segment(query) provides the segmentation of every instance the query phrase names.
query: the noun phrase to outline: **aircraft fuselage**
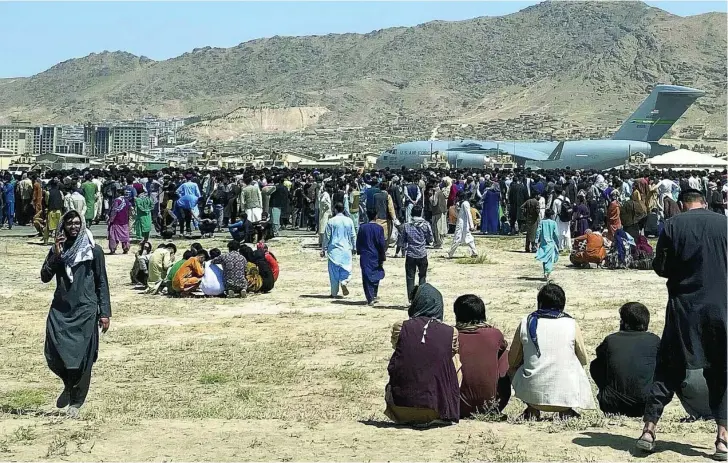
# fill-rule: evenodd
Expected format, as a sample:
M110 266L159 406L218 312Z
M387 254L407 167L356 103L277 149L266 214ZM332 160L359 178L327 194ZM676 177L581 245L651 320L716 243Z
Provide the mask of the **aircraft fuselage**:
M419 168L425 163L434 159L433 153L439 153L441 160L456 168L484 168L498 155L510 155L518 166L536 169L556 169L563 168L604 170L623 165L633 153L640 152L649 156L651 151L651 143L627 140L580 140L560 142L554 141L532 142L461 140L463 141L423 141L402 143L380 155L376 164L376 168ZM524 157L519 156L519 152L523 153Z

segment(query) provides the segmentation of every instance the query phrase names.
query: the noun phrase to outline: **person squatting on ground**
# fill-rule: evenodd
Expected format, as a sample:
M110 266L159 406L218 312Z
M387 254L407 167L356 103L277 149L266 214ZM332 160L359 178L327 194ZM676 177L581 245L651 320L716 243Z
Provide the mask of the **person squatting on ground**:
M409 319L402 322L395 323L392 328L391 340L394 351L388 365L389 381L385 389L386 416L396 423L425 427L436 425L457 423L460 418L460 384L462 376L458 373L460 367L458 335L456 330L443 322L444 305L441 293L431 285L427 283L415 289L412 303L408 311Z
M229 297L246 297L247 285L247 281L245 277L245 272L247 264L246 258L239 252L241 245L238 241L233 240L228 243L228 253L215 258L210 262L214 265L218 264L222 266L225 294Z
M562 418L579 416L575 409L594 409L590 383L583 367L587 364L586 351L581 333L575 320L565 312L566 297L562 287L549 282L539 292L537 298L537 310L523 318L516 331L509 352L509 362L515 395L528 405L523 414L524 419L540 418L541 412L558 412Z
M149 263L152 253L152 244L147 241L142 241L140 244L140 250L135 255L135 261L130 272L130 277L132 285L139 285L146 288L148 284L149 274Z
M486 322L486 309L484 301L476 295L466 294L457 298L454 303L454 310L458 335L462 378L460 389L460 418L468 418L477 413L495 414L500 415L507 405L511 395L511 380L508 374L509 369L507 344L501 331Z

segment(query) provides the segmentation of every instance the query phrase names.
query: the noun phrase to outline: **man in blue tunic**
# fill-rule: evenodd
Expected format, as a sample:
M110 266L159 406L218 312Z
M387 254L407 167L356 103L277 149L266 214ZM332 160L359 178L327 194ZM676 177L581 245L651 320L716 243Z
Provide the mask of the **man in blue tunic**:
M323 249L322 256L328 256L328 270L330 279L331 291L331 297L338 297L339 286L341 286L342 294L346 297L349 293L347 286L351 276L352 266L352 250L354 249L356 237L352 220L344 215L344 204L339 202L335 204L334 208L336 216L328 220L324 233L323 242Z
M376 211L367 211L369 222L360 226L356 241L356 250L360 257L360 264L362 275L364 293L368 304L372 306L379 300L378 295L379 281L383 279L385 275L383 267L383 263L386 259L386 254L387 246L383 227L376 222Z

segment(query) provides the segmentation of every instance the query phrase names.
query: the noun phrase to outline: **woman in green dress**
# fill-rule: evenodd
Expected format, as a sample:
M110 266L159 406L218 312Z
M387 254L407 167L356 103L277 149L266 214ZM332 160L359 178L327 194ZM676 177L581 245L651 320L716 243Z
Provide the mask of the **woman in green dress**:
M153 202L142 186L136 186L137 196L134 203L136 218L134 224L134 229L135 237L140 239L144 242L148 241L152 226L152 220L151 215L153 208Z

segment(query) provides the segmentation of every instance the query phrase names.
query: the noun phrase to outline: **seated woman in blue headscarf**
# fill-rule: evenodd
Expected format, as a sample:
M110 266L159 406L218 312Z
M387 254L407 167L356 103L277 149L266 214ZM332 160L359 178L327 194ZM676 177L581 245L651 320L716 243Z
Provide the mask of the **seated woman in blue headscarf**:
M386 410L385 414L396 423L420 426L455 423L459 421L460 413L460 389L458 333L454 328L443 323L444 304L441 293L429 283L415 288L409 313L409 319L395 324L392 330L392 344L394 351L388 366L389 382L385 391Z
M541 412L558 412L562 419L579 415L574 409L594 409L594 403L590 384L583 367L588 363L582 336L575 320L565 312L566 297L562 288L556 284L548 283L540 290L537 297L537 310L523 318L514 336L509 353L509 363L512 376L512 385L516 396L528 405L523 415L524 419L539 418Z

